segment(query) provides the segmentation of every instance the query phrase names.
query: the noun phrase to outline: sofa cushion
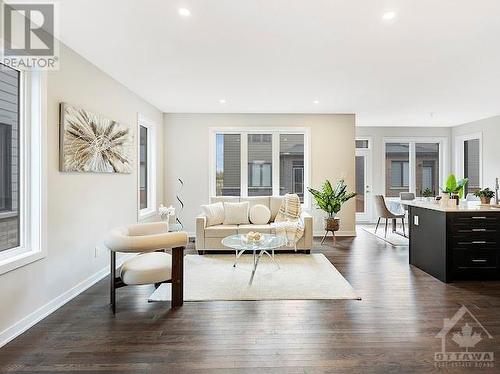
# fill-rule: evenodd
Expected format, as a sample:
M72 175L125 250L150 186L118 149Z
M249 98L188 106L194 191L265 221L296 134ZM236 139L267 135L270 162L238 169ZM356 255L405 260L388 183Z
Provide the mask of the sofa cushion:
M205 237L208 238L223 238L227 236L234 235L238 234L238 226L236 225L216 225L218 226L213 226L205 228Z
M245 224L247 225L239 225L238 228L238 234L246 234L252 231L257 232L268 234L271 234L271 224L259 225Z
M230 203L226 202L224 204L224 214L225 216L224 221L224 225L228 225L247 224L249 223L248 217L249 213L249 202L234 203Z
M271 213L270 209L266 206L265 205L257 204L250 208L249 219L250 217L250 222L253 224L260 225L264 225L268 223L271 217Z
M220 202L224 203L225 202L234 202L232 203L240 202L240 197L238 196L214 196L210 197L210 202L211 204Z
M274 221L281 206L281 204L284 198L284 196L273 196L271 197L270 198L270 202L271 218L271 222L275 222Z
M222 202L212 204L202 205L203 214L206 216L207 222L207 227L217 225L223 224L225 215L224 214L224 207Z
M138 285L158 283L171 279L171 264L172 262L171 255L163 252L152 252L138 255L125 261L120 270L120 276L125 284L130 285Z
M256 205L263 205L269 208L270 208L270 197L268 196L254 196L250 197L241 197L240 200L242 202L249 202L249 209Z

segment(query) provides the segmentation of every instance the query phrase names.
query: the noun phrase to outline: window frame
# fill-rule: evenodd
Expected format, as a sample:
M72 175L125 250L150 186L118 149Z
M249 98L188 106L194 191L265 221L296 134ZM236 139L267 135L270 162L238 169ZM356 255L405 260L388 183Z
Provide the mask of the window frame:
M459 178L464 178L465 172L465 164L464 160L465 154L465 142L472 140L479 140L479 182L480 186L483 186L483 176L484 178L483 167L484 163L483 156L483 132L478 132L476 133L471 133L463 135L459 135L455 137L455 175Z
M157 168L157 145L156 147L157 139L156 133L157 124L140 113L138 113L137 126L137 177L137 199L138 221L144 220L153 216L157 213L156 192ZM140 130L141 126L147 129L147 204L146 208L141 209L140 202Z
M421 143L434 144L439 144L439 169L440 167L438 185L442 186L449 171L448 137L383 137L383 146L381 152L381 165L384 165L383 170L383 180L382 185L384 197L387 190L387 174L385 166L386 158L386 147L387 143L409 143L409 186L408 190L417 196L416 189L416 145ZM398 199L389 197L388 200Z
M19 129L19 147L20 181L19 191L20 201L19 211L20 217L20 245L16 247L0 252L0 275L44 258L47 254L47 151L46 147L47 141L47 88L46 73L39 71L20 71L20 87L19 100L20 104Z
M240 150L241 154L240 161L241 165L240 188L240 197L248 197L248 136L255 134L272 134L272 196L280 196L280 134L299 134L304 136L304 201L301 206L306 209L311 208L311 199L310 194L306 193L307 189L310 184L311 156L310 155L310 127L209 127L209 153L208 157L209 165L209 192L208 199L212 196L216 196L216 134L236 134L241 136L241 145Z

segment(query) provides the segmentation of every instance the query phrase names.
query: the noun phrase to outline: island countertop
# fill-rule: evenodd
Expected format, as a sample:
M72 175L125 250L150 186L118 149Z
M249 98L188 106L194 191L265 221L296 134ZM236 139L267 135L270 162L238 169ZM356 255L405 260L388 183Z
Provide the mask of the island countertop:
M416 207L438 211L449 213L458 212L485 212L500 213L500 205L483 205L476 202L461 202L460 205L454 206L441 206L439 202L434 201L414 200L398 200L397 202L403 205Z

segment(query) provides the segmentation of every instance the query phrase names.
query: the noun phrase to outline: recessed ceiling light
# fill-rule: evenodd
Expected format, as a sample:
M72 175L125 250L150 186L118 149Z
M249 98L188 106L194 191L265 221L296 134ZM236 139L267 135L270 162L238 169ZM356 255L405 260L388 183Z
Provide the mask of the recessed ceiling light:
M313 103L315 104L319 104L319 100L314 100Z
M191 14L190 10L186 8L179 8L178 12L180 16L187 17L191 15Z
M394 20L396 16L396 12L394 11L387 11L383 13L382 18L385 21L389 21Z
M220 99L219 102L221 104L226 104L227 101L224 99Z

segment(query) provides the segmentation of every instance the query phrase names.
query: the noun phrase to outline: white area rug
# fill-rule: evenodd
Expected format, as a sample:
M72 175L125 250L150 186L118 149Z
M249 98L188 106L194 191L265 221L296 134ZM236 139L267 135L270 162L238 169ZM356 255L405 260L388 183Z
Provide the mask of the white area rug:
M389 223L387 234L387 237L385 237L385 223L383 224L381 223L376 234L375 231L376 225L366 225L358 226L367 232L388 243L394 246L409 246L409 239L405 237L400 234L392 232L392 225L393 224ZM402 228L398 225L398 230L402 232ZM408 227L405 229L408 230ZM408 231L406 234L408 235Z
M244 255L240 258L237 267L233 267L234 255L185 255L184 284L184 301L248 300L263 300L360 299L352 287L323 254L277 254L276 258L280 265L280 270L266 257L262 257L254 277L252 285L249 284L253 264L251 255ZM151 295L149 301L163 301L170 300L171 294L171 284L163 284Z

